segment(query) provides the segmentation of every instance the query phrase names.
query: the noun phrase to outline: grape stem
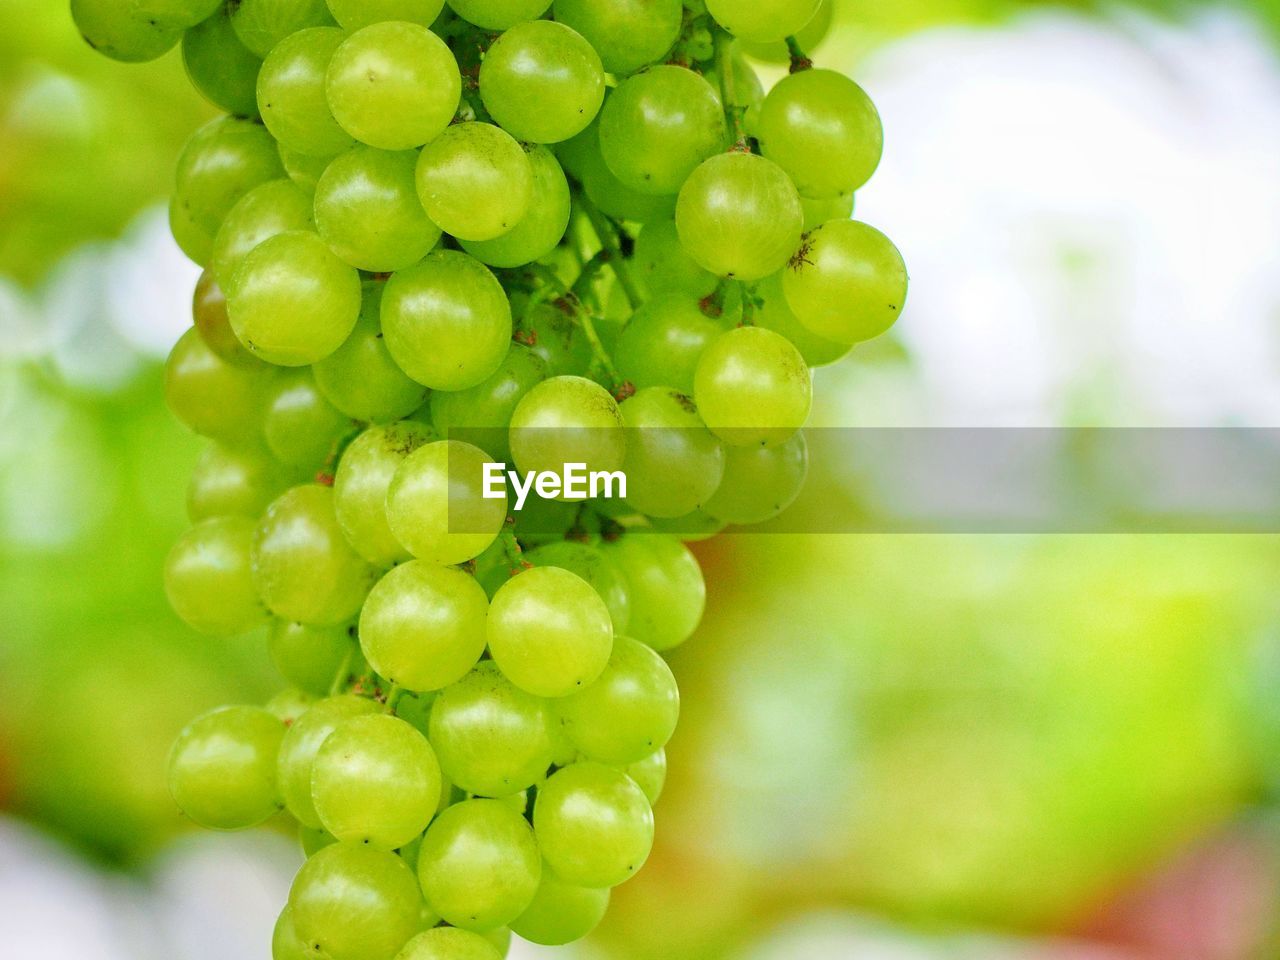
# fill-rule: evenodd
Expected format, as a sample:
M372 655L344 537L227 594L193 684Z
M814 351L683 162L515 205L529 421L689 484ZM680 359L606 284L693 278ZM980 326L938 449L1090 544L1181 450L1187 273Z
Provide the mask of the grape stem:
M617 278L630 305L633 310L640 306L644 299L630 271L630 267L623 253L618 229L583 192L579 192L576 198L577 204L587 218L598 238L602 248L607 254L607 262Z
M814 68L814 62L801 47L795 36L787 36L785 40L790 56L790 74L798 73Z
M408 691L397 684L392 684L386 696L384 708L386 713L394 715L399 701Z
M351 670L355 654L354 647L348 651L341 664L340 668L329 689L329 696L336 696L343 692L349 683Z
M557 293L556 304L573 319L587 338L595 361L608 375L616 391L626 391L628 386L623 380L598 334L591 311L587 309L578 290L596 276L604 264L610 262L607 250L602 250L586 263L573 289L566 286L553 270L542 265L537 265L537 275Z
M733 37L727 31L717 30L715 36L715 62L719 74L723 107L734 139L733 151L750 152L744 121L745 111L738 103L732 55Z

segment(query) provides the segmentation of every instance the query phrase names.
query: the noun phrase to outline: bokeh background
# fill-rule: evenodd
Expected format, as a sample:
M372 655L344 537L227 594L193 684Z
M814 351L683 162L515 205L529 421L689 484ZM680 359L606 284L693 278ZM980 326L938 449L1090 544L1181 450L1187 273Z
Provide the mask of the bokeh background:
M673 660L686 704L651 866L616 894L610 919L586 945L548 955L519 944L512 956L602 960L1274 960L1280 953L1280 543L1274 537L1129 534L1082 536L735 536L701 549L713 595L705 627ZM292 839L272 828L232 838L190 834L164 792L163 760L172 736L193 713L226 701L260 701L278 686L258 636L214 645L189 633L166 609L159 580L164 552L183 527L184 480L197 448L161 407L158 364L186 323L194 272L168 240L162 204L183 139L211 113L186 86L177 57L129 68L93 56L56 0L5 0L0 9L0 954L56 960L266 960L269 930L298 859ZM817 423L826 426L1280 426L1280 3L1039 3L1028 0L838 0L834 28L818 59L859 79L881 106L889 143L881 171L859 198L859 215L896 238L913 272L912 300L896 334L819 373ZM813 483L848 484L840 470L819 471Z

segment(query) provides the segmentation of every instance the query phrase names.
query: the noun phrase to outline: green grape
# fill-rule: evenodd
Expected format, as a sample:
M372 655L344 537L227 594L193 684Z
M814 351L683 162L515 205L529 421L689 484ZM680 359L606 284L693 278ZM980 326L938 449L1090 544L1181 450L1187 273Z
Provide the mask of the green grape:
M674 196L642 193L622 183L609 168L599 151L598 124L590 128L594 144L591 152L586 158L586 165L581 175L583 186L589 200L608 216L616 219L646 224L670 220L674 214L676 205Z
M783 291L788 304L802 325L816 335L843 343L870 340L886 332L898 319L907 298L908 276L902 256L889 239L876 229L859 221L832 221L809 234L791 269L786 271L782 280Z
M611 95L600 114L599 139L602 155L611 172L628 188L647 194L675 194L701 162L727 147L728 137L725 116L719 97L703 77L683 67L660 65L624 80Z
M490 46L480 69L479 84L482 101L494 120L518 140L541 144L558 143L574 137L592 122L603 104L605 85L604 69L594 48L578 33L563 24L544 20L529 20L512 27Z
M179 421L198 434L226 441L244 443L260 435L265 391L274 378L273 370L257 361L252 367L229 364L213 353L195 328L190 328L178 341L165 362L164 388L166 403Z
M291 687L281 691L266 702L264 708L281 722L286 729L290 727L304 714L309 710L315 701L315 697L301 690Z
M358 842L389 851L399 848L421 835L435 814L441 795L441 776L435 753L425 737L406 722L384 714L371 714L345 720L322 744L313 764L312 781L313 803L325 829L341 842Z
M271 504L259 525L254 541L253 558L254 581L265 605L279 617L315 626L345 623L357 614L372 584L376 571L349 548L335 517L332 488L318 485L305 485L292 488Z
M385 568L409 559L411 555L394 536L388 523L386 509L387 493L397 469L412 452L436 438L429 426L412 421L404 421L385 426L375 426L364 431L347 446L337 468L334 485L334 504L336 517L348 541L357 553L373 564Z
M181 28L161 24L136 11L121 8L119 0L71 0L70 10L76 26L84 39L95 50L114 60L131 63L155 60L175 46L181 36Z
M749 134L753 132L753 120L764 100L765 92L761 81L755 71L742 55L739 48L742 44L736 44L730 58L733 71L733 105L744 111ZM705 78L719 96L723 97L723 79L718 63L713 62L704 71Z
M504 462L509 458L508 427L517 404L533 387L544 380L547 374L546 361L533 350L519 343L513 343L506 357L495 374L476 386L458 392L436 392L431 399L431 415L433 424L441 437L465 442L481 449L499 462Z
M364 654L376 671L388 680L411 691L438 691L462 679L476 665L486 646L485 625L489 602L476 580L460 570L412 560L390 570L373 589L360 616L359 636Z
M702 510L698 510L677 518L650 518L650 524L653 530L659 533L669 534L686 543L707 541L720 533L729 525Z
M546 365L546 377L581 374L589 368L593 357L591 345L572 316L551 304L543 303L526 312L520 323L522 336L529 345L529 349L540 357Z
M407 22L429 27L440 15L444 7L444 0L328 0L328 5L333 16L346 31L353 32L375 23L390 21Z
M739 524L759 524L778 516L794 502L802 490L808 471L807 445L803 433L798 433L785 443L774 447L729 447L723 482L705 506L707 513L726 523Z
M651 806L656 805L664 790L667 774L667 760L664 748L637 762L617 767L634 781L643 791Z
M351 265L370 272L383 273L403 269L416 263L434 247L440 238L440 231L428 218L418 198L415 183L416 153L411 151L393 152L358 146L333 160L318 182L315 197L315 217L318 230L335 254Z
M274 928L272 940L272 960L312 960L309 945L298 935L293 922L292 910L287 905L280 915Z
M816 14L805 27L795 33L795 39L800 48L811 56L826 37L833 23L836 5L836 0L821 0ZM769 63L788 64L792 57L784 38L770 42L749 42L742 44L743 49L753 58Z
M772 446L785 442L803 426L809 415L812 399L812 377L803 358L792 344L779 334L760 327L740 327L723 334L702 353L695 374L695 398L702 418L712 432L732 446Z
M562 376L543 381L528 392L516 407L511 420L510 445L516 465L523 473L548 472L563 474L567 464L584 464L588 473L619 471L625 458L627 440L617 403L604 387L582 377Z
M190 210L176 194L170 198L168 213L170 230L178 247L192 262L201 267L207 266L212 256L213 235L196 223Z
M132 0L128 5L133 15L143 17L165 27L183 29L192 27L207 19L222 4L222 0Z
M533 171L529 158L518 142L498 126L480 122L464 122L450 127L423 149L417 165L417 188L421 202L432 221L445 232L462 240L479 241L493 240L510 232L529 212L533 197Z
M394 960L501 960L505 955L482 935L466 930L450 927L441 927L426 930L409 942Z
M682 0L556 0L554 7L555 19L577 31L597 50L606 70L612 74L626 75L665 57L679 37L683 22Z
M259 111L266 127L281 144L301 154L319 157L331 157L352 146L353 140L334 118L327 101L325 90L326 71L335 52L346 36L337 27L313 27L290 35L274 47L264 61L258 80L257 92Z
M553 145L553 151L565 171L578 180L583 180L586 170L592 161L593 154L598 154L598 135L597 124L593 122L577 135L565 141Z
M332 160L332 157L323 157L309 156L290 149L282 144L277 144L282 166L289 178L305 193L313 198L320 178Z
M227 117L214 121L198 130L187 143L178 159L174 203L182 209L184 222L189 218L190 225L212 238L217 232L224 218L237 201L257 185L281 177L283 170L274 139L263 126L250 120Z
M688 299L698 301L713 294L719 283L718 278L698 265L682 248L674 221L667 220L646 224L636 241L633 262L633 271L655 295L667 296L682 294Z
M350 35L333 57L327 75L327 93L330 106L339 124L356 140L383 150L407 150L433 141L451 124L461 99L461 78L455 57L443 40L422 25L400 22L384 22L367 26Z
M629 433L623 471L628 479L627 503L645 515L671 518L683 516L704 505L719 486L724 471L725 457L724 447L707 429L689 396L664 387L650 387L639 391L621 404L620 410Z
M847 220L852 219L856 199L852 193L832 198L817 200L801 197L805 220L804 230L807 234L830 220Z
M362 288L358 272L337 258L315 233L294 230L267 239L244 257L226 289L229 319L240 341L254 354L271 363L286 366L301 366L317 362L338 349L350 334L360 314Z
M796 34L812 21L817 13L821 0L754 0L750 3L743 3L739 0L706 0L707 10L721 26L742 40L767 43L780 40Z
M690 176L680 193L676 211L676 223L683 248L695 261L714 274L750 282L760 280L784 267L800 245L804 213L796 190L782 169L768 160L751 154L737 152L717 155L706 161Z
M618 370L623 377L637 388L667 387L692 395L697 362L708 346L725 332L724 322L707 316L696 301L685 293L658 295L636 311L618 341L616 353Z
M489 609L487 628L490 653L504 675L519 688L536 696L556 698L565 696L594 682L606 668L613 645L613 630L607 606L589 583L570 571L555 567L534 567L515 576L498 590Z
M219 830L238 830L258 825L278 812L280 806L276 774L276 755L285 732L285 726L268 711L257 707L235 706L215 710L194 720L181 732L170 753L168 767L168 786L173 799L188 818L207 828Z
M488 265L503 268L518 267L546 257L555 250L565 234L571 216L571 194L564 172L552 151L545 147L537 147L527 154L533 176L530 206L524 217L509 231L497 238L483 241L461 240L462 247L475 258Z
M285 680L308 693L320 696L328 693L336 677L355 656L354 629L346 625L318 627L276 619L269 634L268 647L272 662Z
M299 825L299 841L305 857L309 858L327 847L337 843L336 839L322 828L311 828L304 825Z
M242 43L257 56L264 58L283 40L307 28L331 27L334 23L324 0L236 0L228 4L233 28Z
M556 772L540 789L535 805L533 821L538 844L549 868L566 883L597 889L618 886L637 872L648 858L653 843L654 827L652 809L640 788L622 772L594 762L580 762Z
M510 950L512 939L512 932L509 927L503 926L479 934L497 950L501 958L506 958Z
M230 7L219 2L215 11L206 19L186 31L182 39L182 57L188 77L199 92L214 105L232 114L245 117L256 117L258 113L256 86L262 61L240 42L231 25Z
M494 661L481 661L469 675L442 691L436 698L431 715L429 733L445 776L460 788L483 797L503 798L518 794L543 779L555 756L551 730L552 718L545 701L516 688L500 672Z
M608 909L610 894L609 889L593 889L566 883L544 868L540 884L532 902L523 914L511 923L511 930L524 939L536 944L551 946L560 946L575 942L585 937L599 925Z
M171 550L165 563L164 582L170 604L181 619L198 632L219 636L243 633L265 622L265 611L255 591L250 569L250 556L254 527L253 520L241 517L220 517L202 521L182 535Z
M428 905L448 923L467 930L485 931L508 924L522 913L532 901L540 880L542 864L532 830L522 815L498 800L477 799L459 803L440 814L426 832L418 862L418 875Z
M540 546L524 554L523 559L534 566L560 567L577 575L587 582L605 602L615 633L622 634L626 631L630 614L630 598L624 581L609 559L596 547L581 542L562 540Z
M399 367L414 380L435 390L456 391L473 387L496 373L508 351L512 333L511 308L503 287L488 269L467 254L449 250L436 250L415 266L397 273L386 284L381 305L381 320L388 350Z
M278 390L267 408L263 428L268 447L276 458L284 464L312 471L319 471L335 451L342 435L351 429L352 423L322 397L309 368L290 372L280 378Z
M503 485L501 497L487 498L487 465L494 462L479 448L460 441L448 440L428 444L412 452L398 467L389 487L386 500L387 517L393 536L418 559L446 565L463 563L478 556L493 543L505 525L507 514L507 499Z
M755 132L765 156L779 165L791 178L801 194L818 200L852 193L865 184L875 172L883 153L883 131L880 116L868 95L853 81L837 71L813 69L789 75L772 89L761 107Z
M311 199L287 177L262 183L245 194L228 213L216 235L210 269L222 287L228 286L235 270L246 256L265 240L285 232L312 230L314 225Z
M202 274L197 284L193 298L193 321L206 345L221 359L233 365L251 367L260 364L242 345L231 327L227 313L225 296L211 269L207 269Z
M397 855L357 844L337 843L320 851L305 864L294 880L289 899L296 931L311 948L311 955L329 960L385 960L392 957L418 932L423 900L411 869Z
M852 343L838 343L813 333L796 318L785 298L783 291L783 276L780 272L761 282L756 292L760 302L760 308L755 315L756 325L784 336L798 350L808 366L815 368L832 364L849 355L853 347Z
M663 653L682 644L690 637L700 621L705 608L706 588L697 560L682 543L672 537L656 534L630 534L605 545L604 551L623 577L631 598L630 635Z
M448 5L456 15L470 23L490 31L501 31L506 30L523 21L534 20L542 16L551 5L551 0L447 0Z
M321 829L321 821L315 808L312 795L312 773L316 756L324 742L336 728L348 719L365 714L373 714L379 710L379 705L371 700L353 696L336 696L319 701L290 727L279 745L278 770L280 792L288 811L305 827L317 830Z
M287 488L287 479L276 463L262 451L229 446L214 442L205 448L195 466L187 492L187 514L193 523L214 517L241 517L256 519L271 501Z

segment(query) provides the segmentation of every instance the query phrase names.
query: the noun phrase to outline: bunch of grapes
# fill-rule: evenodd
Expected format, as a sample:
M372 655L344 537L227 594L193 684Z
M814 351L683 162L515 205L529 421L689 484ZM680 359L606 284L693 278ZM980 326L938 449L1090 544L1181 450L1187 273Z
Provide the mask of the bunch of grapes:
M862 89L841 74L813 68L796 36L821 32L821 0L374 0L71 0L76 23L94 48L126 62L154 58L180 41L190 80L228 115L196 132L180 158L170 217L177 242L205 271L194 296L194 322L166 363L166 399L179 420L211 441L188 488L192 526L168 557L165 587L179 616L210 636L268 627L271 657L290 687L265 706L228 706L194 720L171 753L170 789L186 817L213 830L247 829L287 810L308 853L275 932L275 960L494 960L513 932L543 945L583 938L604 916L611 892L645 864L680 699L664 655L691 636L704 610L705 582L686 542L775 517L795 499L805 478L812 372L893 325L907 292L901 256L879 231L851 219L854 193L875 171L883 146L879 115ZM523 476L575 464L627 476L626 499L540 498L518 511L481 490L484 465L509 460ZM745 54L791 60L791 73L766 95Z

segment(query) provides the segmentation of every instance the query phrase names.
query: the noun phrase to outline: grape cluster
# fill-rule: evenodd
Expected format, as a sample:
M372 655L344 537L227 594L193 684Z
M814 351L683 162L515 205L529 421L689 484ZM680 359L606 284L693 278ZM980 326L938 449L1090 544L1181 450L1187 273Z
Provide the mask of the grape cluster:
M164 573L171 605L190 626L215 636L267 627L271 657L290 687L265 706L229 706L196 719L171 753L170 789L186 817L213 830L247 829L285 810L298 822L307 856L275 932L275 960L493 960L513 931L540 944L564 944L588 934L605 914L611 891L645 864L680 701L665 654L689 638L704 611L705 583L686 542L777 516L805 481L812 371L892 326L907 295L904 262L883 234L851 218L854 194L873 174L883 149L879 116L863 90L839 73L813 68L802 48L831 21L823 0L382 0L71 0L75 21L94 48L123 61L152 59L179 42L191 81L228 115L196 132L180 158L170 216L177 243L205 270L194 297L194 322L166 363L166 401L182 423L210 440L188 488L192 528L175 544ZM538 500L519 513L479 492L478 473L497 460L527 474L578 463L628 476L627 500ZM793 67L766 96L746 54Z

